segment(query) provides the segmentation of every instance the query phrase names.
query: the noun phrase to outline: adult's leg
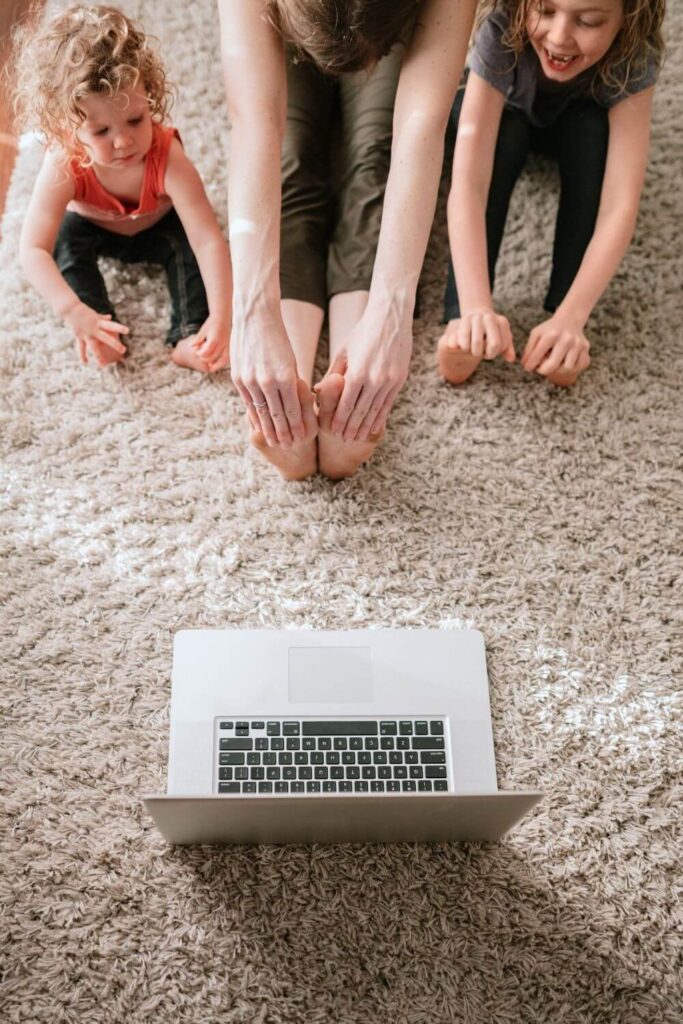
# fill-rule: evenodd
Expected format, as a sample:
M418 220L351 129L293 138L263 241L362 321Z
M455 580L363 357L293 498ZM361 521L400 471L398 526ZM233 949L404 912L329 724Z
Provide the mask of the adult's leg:
M552 149L558 160L561 185L560 199L556 224L550 285L544 304L545 309L552 313L562 301L573 283L593 234L600 202L609 138L609 125L607 111L590 99L572 103L555 123L552 133Z
M527 159L531 144L531 126L526 117L521 111L506 106L503 110L496 146L491 180L487 202L485 222L488 272L491 290L494 286L496 265L513 190ZM482 359L449 347L449 331L440 338L438 353L439 372L451 383L458 384L468 380ZM453 265L449 254L447 283L444 298L444 323L459 319L461 314ZM457 94L451 114L451 124L457 138L464 88L460 88ZM450 239L450 245L457 245L457 239Z

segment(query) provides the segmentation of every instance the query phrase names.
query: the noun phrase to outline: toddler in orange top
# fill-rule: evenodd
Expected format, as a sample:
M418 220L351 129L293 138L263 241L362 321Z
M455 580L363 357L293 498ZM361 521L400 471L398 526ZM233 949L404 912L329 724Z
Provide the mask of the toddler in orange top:
M228 365L232 291L229 251L196 169L185 154L177 131L165 123L170 98L163 67L140 26L111 6L74 5L36 29L24 28L18 33L17 106L20 117L35 122L48 143L22 230L19 256L27 278L73 331L82 363L91 355L100 366L120 361L127 352L122 339L130 330L117 320L96 262L99 256L113 257L128 263L147 262L162 264L167 274L172 306L171 324L166 340L176 364L210 373Z

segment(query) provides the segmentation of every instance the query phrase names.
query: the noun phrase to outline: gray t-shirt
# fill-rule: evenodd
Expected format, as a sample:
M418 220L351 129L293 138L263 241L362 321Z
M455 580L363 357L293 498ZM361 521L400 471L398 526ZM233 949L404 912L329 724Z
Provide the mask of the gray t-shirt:
M533 125L544 127L552 124L573 100L588 96L604 108L610 108L625 98L649 87L657 80L658 64L653 55L648 56L645 72L627 83L623 91L608 87L598 80L594 87L595 68L589 68L566 83L555 83L545 77L533 46L529 42L518 55L504 44L503 38L508 22L506 13L500 8L495 8L482 24L476 34L468 60L469 69L488 82L505 96L507 104L522 111Z

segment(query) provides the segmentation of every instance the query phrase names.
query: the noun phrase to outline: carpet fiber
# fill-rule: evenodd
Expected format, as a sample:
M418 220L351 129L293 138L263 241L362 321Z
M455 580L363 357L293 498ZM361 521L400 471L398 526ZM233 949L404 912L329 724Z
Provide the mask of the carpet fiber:
M594 363L574 391L560 391L514 366L486 365L459 391L440 382L434 370L446 247L443 195L427 259L411 376L392 417L385 445L355 479L285 484L246 448L241 405L225 373L211 380L169 364L162 343L168 309L162 278L110 265L106 274L117 309L135 332L126 366L103 373L79 367L69 335L22 279L17 263L18 232L41 154L29 145L19 157L3 227L1 340L2 404L2 825L3 1020L14 1022L257 1022L261 1024L362 1024L366 1022L462 1022L466 1024L674 1024L681 1006L681 921L678 915L680 774L681 564L681 475L680 193L675 171L683 166L681 4L668 14L669 60L657 94L651 159L636 240L588 327ZM165 845L140 807L140 794L165 788L172 635L183 627L463 627L481 628L487 642L499 785L546 791L540 807L499 845L173 849ZM226 118L218 53L215 3L122 3L158 34L179 94L175 119L224 225ZM512 319L518 350L541 314L556 198L554 169L535 162L514 195L497 288L498 302Z

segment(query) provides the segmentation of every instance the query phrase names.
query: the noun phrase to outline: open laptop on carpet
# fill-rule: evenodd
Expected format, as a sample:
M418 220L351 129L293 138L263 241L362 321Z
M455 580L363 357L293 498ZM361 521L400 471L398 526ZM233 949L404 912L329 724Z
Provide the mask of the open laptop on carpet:
M498 839L542 797L538 792L498 791L483 635L473 630L381 630L337 631L187 630L176 633L174 645L168 783L168 794L146 797L144 803L167 841L178 844L478 840Z

